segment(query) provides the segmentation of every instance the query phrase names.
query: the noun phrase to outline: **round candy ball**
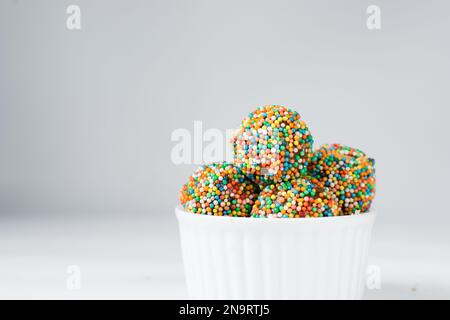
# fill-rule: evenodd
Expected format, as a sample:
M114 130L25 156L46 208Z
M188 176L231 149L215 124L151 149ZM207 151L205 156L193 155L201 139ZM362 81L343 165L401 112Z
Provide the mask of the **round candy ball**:
M253 207L251 214L252 217L259 218L297 218L326 217L335 216L339 215L339 210L338 205L332 194L326 191L319 184L313 183L309 178L300 178L300 179L267 186L260 194Z
M259 192L259 188L242 173L237 167L232 164L223 162L200 166L190 177L188 181L182 188L180 195L180 201L185 210L193 213L220 216L229 216L248 217Z
M241 170L257 184L265 185L294 179L306 174L308 158L312 152L313 138L306 124L302 119L299 113L282 106L270 105L258 108L249 114L242 122L233 139L234 164L238 166Z
M375 162L360 150L339 144L326 144L314 152L310 160L309 167L309 173L323 184L325 188L331 192L338 198L339 206L344 214L356 214L366 212L370 209L371 204L375 194Z

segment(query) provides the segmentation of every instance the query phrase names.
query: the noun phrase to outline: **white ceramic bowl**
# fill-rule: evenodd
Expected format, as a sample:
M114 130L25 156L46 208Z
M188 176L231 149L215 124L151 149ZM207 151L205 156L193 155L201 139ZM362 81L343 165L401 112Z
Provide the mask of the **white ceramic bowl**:
M178 221L186 280L190 297L194 299L361 299L364 291L366 264L371 231L375 218L375 212L371 212L358 215L333 217L292 219L220 217L195 214L184 211L180 206L175 209Z

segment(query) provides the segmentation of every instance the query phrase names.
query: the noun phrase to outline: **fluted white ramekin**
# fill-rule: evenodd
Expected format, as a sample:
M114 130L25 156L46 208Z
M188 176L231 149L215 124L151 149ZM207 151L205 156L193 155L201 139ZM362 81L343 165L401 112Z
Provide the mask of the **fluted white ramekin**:
M292 219L286 218L234 218L200 215L186 212L178 206L175 210L178 221L185 272L189 296L194 299L362 299L365 283L365 272L371 231L375 218L375 213L371 212L359 215L333 217Z

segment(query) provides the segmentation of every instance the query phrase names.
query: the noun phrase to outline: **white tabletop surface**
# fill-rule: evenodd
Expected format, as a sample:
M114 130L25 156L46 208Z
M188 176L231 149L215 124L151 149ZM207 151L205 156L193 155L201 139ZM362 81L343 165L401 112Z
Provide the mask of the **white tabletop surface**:
M185 286L175 218L163 221L146 218L127 220L125 216L121 218L112 218L92 219L83 215L83 218L66 220L54 216L45 220L8 218L0 220L0 298L5 299L25 298L32 299L180 299L188 298ZM392 226L392 228L380 230L376 228L373 234L369 265L374 265L380 272L380 289L366 290L365 298L370 299L450 299L450 243L444 229L424 232L423 227ZM80 271L80 289L68 289L67 281L70 276L67 268L72 265L78 266Z

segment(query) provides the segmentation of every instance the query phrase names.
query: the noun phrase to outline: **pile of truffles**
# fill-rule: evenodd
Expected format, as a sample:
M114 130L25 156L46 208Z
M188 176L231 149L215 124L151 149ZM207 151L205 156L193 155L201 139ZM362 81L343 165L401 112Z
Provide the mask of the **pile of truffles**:
M303 218L326 217L364 213L369 210L375 194L375 174L374 161L360 150L339 144L327 144L313 151L313 138L308 127L298 112L279 105L271 105L257 108L244 119L232 140L233 148L233 163L222 162L204 165L197 169L183 186L180 195L180 202L186 211L198 214L238 217L267 218Z

